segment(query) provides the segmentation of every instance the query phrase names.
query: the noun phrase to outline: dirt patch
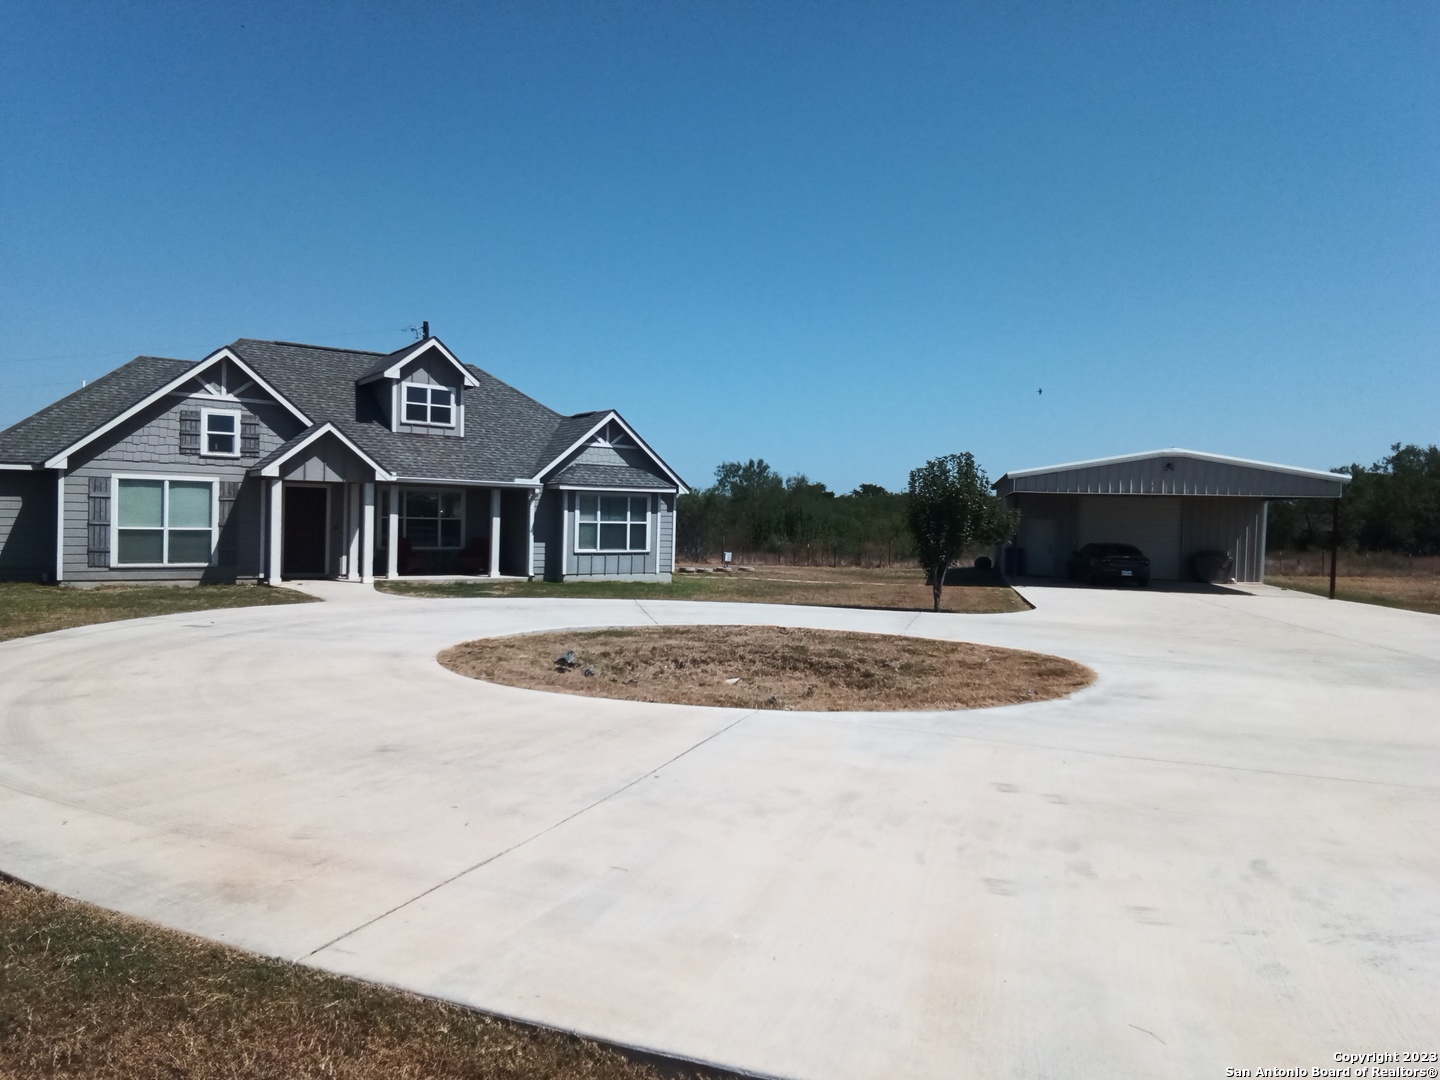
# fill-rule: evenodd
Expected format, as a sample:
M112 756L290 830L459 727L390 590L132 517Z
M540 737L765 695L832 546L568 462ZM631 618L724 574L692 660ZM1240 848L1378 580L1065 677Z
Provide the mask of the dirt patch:
M683 626L528 634L467 642L438 654L440 663L458 673L486 681L539 690L631 700L758 709L833 711L963 709L1023 703L1065 696L1093 682L1095 673L1083 665L1053 655L981 645L898 636L762 626Z

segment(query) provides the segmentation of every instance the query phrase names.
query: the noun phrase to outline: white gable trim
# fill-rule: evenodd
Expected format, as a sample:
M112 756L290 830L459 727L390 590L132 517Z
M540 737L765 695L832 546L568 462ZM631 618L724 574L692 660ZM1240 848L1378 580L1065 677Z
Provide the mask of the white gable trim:
M404 368L426 351L433 348L452 364L461 375L466 387L474 388L480 385L479 381L444 345L438 338L431 337L421 342L384 370L359 380L361 386L383 378L395 380L399 379Z
M326 422L284 453L261 468L252 472L263 477L279 477L281 464L283 464L327 434L334 435L341 443L375 471L377 480L384 482L394 481L396 477L376 462L330 422Z
M603 415L599 421L562 453L535 474L533 481L538 482L576 451L584 446L611 421L616 422L633 441L676 485L676 491L681 494L686 494L689 490L683 482L625 421L619 414L612 410Z
M1201 452L1178 448L1169 448L1139 453L1079 461L1007 472L994 483L998 485L1001 481L1051 473L1163 458L1188 458L1229 465L1256 468L1279 473L1348 483L1351 479L1350 475Z
M218 363L227 361L234 364L258 386L294 415L303 425L310 426L313 422L228 348L222 348L132 406L113 419L92 431L45 462L45 468L66 468L68 456L136 415L157 401L168 396Z

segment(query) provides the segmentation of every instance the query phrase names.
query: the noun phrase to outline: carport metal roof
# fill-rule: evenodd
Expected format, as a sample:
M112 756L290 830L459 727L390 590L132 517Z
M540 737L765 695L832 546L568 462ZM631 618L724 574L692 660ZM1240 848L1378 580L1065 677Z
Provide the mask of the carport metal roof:
M1211 454L1178 448L1167 449L1007 472L992 485L999 494L1025 493L1238 496L1261 498L1340 498L1348 475Z

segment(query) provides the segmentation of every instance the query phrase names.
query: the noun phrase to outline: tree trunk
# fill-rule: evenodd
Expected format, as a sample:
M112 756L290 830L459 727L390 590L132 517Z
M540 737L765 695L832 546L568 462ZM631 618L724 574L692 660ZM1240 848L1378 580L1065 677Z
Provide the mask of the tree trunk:
M941 598L945 573L948 564L944 561L937 563L933 575L933 589L934 611L938 613L941 609Z

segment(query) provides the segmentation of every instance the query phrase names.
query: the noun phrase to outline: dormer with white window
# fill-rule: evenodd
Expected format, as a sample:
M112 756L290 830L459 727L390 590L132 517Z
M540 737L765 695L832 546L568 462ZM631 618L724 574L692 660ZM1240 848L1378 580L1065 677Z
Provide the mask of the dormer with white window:
M357 384L373 392L390 429L398 433L424 435L461 436L465 434L465 390L479 386L479 380L436 338L428 339L382 358Z

